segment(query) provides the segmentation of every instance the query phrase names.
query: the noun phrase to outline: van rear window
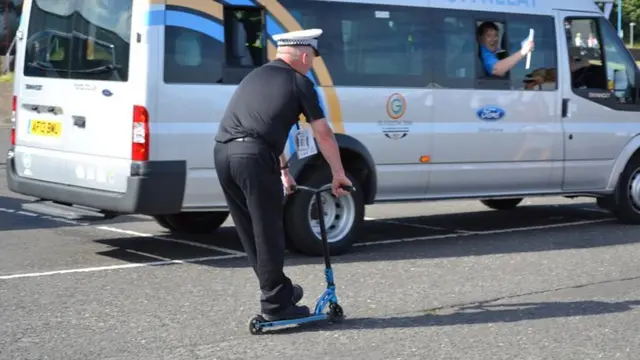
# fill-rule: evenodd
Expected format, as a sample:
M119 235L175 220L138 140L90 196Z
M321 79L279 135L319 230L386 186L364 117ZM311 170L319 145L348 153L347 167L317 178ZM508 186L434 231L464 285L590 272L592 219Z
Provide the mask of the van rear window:
M117 81L125 82L128 80L131 25L132 0L33 0L29 16L24 67L24 76L35 77Z

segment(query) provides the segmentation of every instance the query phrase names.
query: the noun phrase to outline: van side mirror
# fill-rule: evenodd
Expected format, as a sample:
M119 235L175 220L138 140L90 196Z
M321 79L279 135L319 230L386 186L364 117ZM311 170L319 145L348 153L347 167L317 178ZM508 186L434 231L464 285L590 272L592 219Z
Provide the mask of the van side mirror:
M619 70L617 69L613 71L613 90L617 92L622 92L627 90L628 86L628 81L627 77L626 72L625 70Z

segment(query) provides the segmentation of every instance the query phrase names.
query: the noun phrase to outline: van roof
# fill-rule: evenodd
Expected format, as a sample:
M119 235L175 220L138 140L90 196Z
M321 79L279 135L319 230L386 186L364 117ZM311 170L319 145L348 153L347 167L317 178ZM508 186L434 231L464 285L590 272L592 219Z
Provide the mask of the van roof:
M533 14L544 14L551 15L553 10L561 10L580 11L602 13L594 0L491 0L317 0L321 1L344 2L370 4L418 6L457 9L461 9L485 11L514 13Z

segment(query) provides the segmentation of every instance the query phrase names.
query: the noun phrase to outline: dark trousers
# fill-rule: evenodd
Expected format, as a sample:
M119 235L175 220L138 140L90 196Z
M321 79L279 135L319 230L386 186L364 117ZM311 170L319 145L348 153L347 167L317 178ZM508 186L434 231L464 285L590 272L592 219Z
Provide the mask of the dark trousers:
M261 291L261 309L263 313L271 314L287 308L292 305L293 290L291 280L283 273L285 245L285 239L283 219L283 190L280 174L278 157L265 145L257 141L245 142L232 141L226 144L216 143L214 150L215 168L233 220L238 234L249 260L258 278Z

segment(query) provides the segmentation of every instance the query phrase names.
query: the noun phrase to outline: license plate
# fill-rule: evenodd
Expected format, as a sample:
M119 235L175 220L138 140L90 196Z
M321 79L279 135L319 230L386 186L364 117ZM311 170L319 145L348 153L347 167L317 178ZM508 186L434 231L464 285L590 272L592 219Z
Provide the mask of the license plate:
M59 122L40 120L30 120L30 126L29 130L30 134L52 137L60 137L62 128L62 124Z

